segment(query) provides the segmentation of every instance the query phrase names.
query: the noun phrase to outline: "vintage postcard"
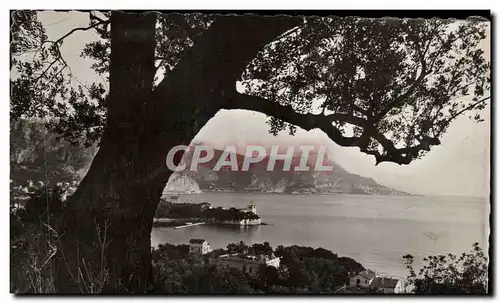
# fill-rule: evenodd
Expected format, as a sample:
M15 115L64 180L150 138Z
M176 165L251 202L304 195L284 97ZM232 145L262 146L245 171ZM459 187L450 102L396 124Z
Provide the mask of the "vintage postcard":
M14 11L10 11L10 255L10 292L17 294L325 294L337 295L456 294L490 294L490 226L491 25L489 14L451 17L401 16L387 12L386 17L329 12L322 14L227 13L136 11Z

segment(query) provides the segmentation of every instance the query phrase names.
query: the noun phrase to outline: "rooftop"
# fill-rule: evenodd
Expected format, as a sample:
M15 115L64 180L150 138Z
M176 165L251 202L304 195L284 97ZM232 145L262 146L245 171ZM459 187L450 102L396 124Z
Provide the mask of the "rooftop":
M368 269L368 270L360 272L361 273L357 274L364 278L369 279L371 279L375 277L376 276L375 272L372 271Z
M192 239L188 242L191 244L202 244L207 241L203 239Z
M398 282L398 280L397 279L382 277L375 277L370 281L370 285L371 287L384 288L395 288Z

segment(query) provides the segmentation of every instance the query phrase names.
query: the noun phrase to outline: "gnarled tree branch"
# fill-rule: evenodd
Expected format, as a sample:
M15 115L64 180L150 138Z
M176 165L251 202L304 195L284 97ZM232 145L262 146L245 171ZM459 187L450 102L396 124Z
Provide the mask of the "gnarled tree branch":
M87 27L82 27L74 28L70 31L64 35L59 38L55 41L53 43L57 44L61 42L66 38L73 34L74 32L81 31L86 31L96 27L97 26L102 24L109 23L109 21L102 21L104 20L97 22Z
M408 164L418 156L420 150L428 151L431 146L440 144L438 139L423 135L418 138L420 144L410 147L400 148L396 148L393 142L377 130L377 128L372 121L368 120L348 114L336 113L329 115L305 113L305 114L296 112L291 105L282 105L276 102L273 102L261 97L244 94L235 93L230 98L232 102L224 106L225 109L241 109L255 111L280 119L309 131L313 129L320 129L331 139L336 143L344 147L359 147L361 151L367 154L375 156L376 164L384 162L394 162L400 164ZM333 125L334 122L343 122L364 128L361 136L357 137L345 137L342 132ZM383 148L382 152L369 149L370 138L377 141Z
M476 107L477 106L484 103L491 98L491 96L487 96L473 103L454 114L448 118L447 122L445 123L441 129L441 131L448 125L458 117L463 114L467 111L475 109Z

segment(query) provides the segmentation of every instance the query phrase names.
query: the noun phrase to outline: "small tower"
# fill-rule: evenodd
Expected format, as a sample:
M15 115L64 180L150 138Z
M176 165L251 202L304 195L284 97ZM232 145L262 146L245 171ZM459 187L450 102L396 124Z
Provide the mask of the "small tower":
M256 205L252 204L251 204L247 206L248 210L254 214L256 214Z

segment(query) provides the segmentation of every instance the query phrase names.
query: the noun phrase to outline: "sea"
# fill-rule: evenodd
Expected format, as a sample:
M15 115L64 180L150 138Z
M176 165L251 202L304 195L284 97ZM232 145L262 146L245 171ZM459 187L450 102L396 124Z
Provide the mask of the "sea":
M409 276L404 263L403 255L410 254L415 257L415 266L420 267L425 256L441 254L460 254L471 250L473 243L478 242L487 254L489 233L489 200L485 198L454 196L383 196L339 194L335 195L298 195L251 193L205 193L196 195L184 195L180 197L180 203L190 203L208 202L214 206L231 207L243 207L249 204L256 205L258 214L267 225L242 227L238 226L226 226L202 225L180 229L168 228L154 228L151 235L152 246L165 243L178 244L187 244L191 238L202 238L207 240L212 248L225 248L227 244L243 241L247 244L269 242L271 246L286 245L295 245L325 248L341 256L351 257L364 266L383 276L402 278Z

